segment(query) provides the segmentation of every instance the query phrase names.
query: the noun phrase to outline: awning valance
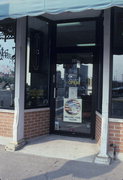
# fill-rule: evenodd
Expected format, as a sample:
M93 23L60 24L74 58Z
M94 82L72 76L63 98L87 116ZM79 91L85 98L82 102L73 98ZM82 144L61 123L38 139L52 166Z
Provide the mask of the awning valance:
M76 12L83 11L91 9L95 10L99 10L104 9L115 6L119 7L123 7L123 0L71 0L73 1L69 0L0 0L0 19L11 18L16 18L25 16L29 15L30 16L40 15L46 13L52 14L56 14L69 11L72 12Z

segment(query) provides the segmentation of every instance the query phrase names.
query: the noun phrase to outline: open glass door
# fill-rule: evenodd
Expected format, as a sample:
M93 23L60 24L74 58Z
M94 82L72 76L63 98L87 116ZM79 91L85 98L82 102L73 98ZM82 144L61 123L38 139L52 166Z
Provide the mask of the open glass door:
M92 52L90 53L61 53L57 54L56 73L56 86L54 90L55 98L55 131L60 133L62 132L72 134L86 134L90 135L91 131L92 115L92 97L93 85L92 87L93 81L93 59L94 57Z

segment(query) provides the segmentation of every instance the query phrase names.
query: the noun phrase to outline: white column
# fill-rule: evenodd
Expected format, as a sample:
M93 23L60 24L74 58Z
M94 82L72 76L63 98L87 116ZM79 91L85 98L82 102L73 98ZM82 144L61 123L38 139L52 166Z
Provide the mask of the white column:
M26 17L18 19L17 18L16 33L16 56L15 75L15 113L13 127L13 142L12 142L5 148L8 150L15 150L21 146L24 145L24 100L25 94L24 96L25 84L25 68L26 50Z
M110 73L110 33L111 17L111 13L110 9L106 9L108 10L104 10L104 41L103 58L103 83L102 100L102 119L101 136L100 152L97 156L95 160L96 163L108 164L110 163L110 159L107 153L108 143L108 128L109 104L109 91Z

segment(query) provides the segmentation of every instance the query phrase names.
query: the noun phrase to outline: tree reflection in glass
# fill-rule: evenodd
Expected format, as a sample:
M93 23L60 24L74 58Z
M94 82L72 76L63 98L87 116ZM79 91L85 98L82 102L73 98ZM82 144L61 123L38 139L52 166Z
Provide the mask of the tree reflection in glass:
M7 20L3 22L1 22L0 27L0 108L9 109L13 109L14 107L14 95L15 77L15 21L13 20Z

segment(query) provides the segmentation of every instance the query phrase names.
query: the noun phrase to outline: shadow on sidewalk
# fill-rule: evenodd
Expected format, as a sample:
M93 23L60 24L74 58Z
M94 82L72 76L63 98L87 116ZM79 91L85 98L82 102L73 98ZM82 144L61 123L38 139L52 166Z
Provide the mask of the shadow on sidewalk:
M67 176L70 178L67 178L71 180L80 179L82 180L94 178L96 177L100 179L99 176L103 175L107 175L107 173L113 174L112 173L113 169L115 169L120 163L121 162L117 161L108 166L109 165L100 165L92 163L81 162L77 161L68 161L68 162L63 165L63 166L59 168L57 165L57 164L49 169L46 173L41 174L37 176L31 177L23 180L53 180L58 178L62 179L65 178L64 180L66 180L66 175ZM114 178L113 180L116 178L114 176ZM104 178L103 176L102 179ZM123 179L118 179L121 180Z

